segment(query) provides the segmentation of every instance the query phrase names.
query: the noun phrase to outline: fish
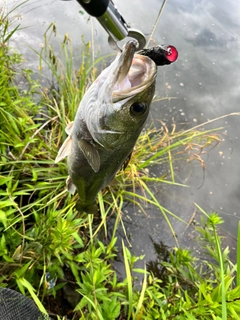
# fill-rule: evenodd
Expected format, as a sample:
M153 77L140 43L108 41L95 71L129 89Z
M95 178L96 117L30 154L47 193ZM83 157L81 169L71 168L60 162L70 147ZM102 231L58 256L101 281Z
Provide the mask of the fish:
M137 42L134 40L129 40L117 55L113 62L105 69L101 73L91 85L84 95L79 105L74 121L68 124L66 130L68 136L58 152L55 162L57 163L67 157L67 163L69 175L66 183L69 192L73 194L77 191L79 196L77 204L77 210L92 214L97 213L96 199L98 192L108 185L113 179L126 160L130 156L138 138L146 122L155 90L157 71L157 65L152 59L148 57L145 51L145 55L137 54Z

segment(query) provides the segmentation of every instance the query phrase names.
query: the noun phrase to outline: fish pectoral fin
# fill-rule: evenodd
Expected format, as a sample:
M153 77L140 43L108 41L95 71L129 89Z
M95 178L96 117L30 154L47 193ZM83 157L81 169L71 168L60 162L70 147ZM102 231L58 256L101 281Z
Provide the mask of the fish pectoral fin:
M72 141L72 137L70 136L68 136L59 150L57 156L55 160L55 163L57 163L62 160L66 157L71 153Z
M67 189L70 194L74 195L77 189L73 182L72 181L71 177L69 175L66 180L66 185Z
M69 135L71 135L72 131L72 129L74 121L73 121L69 123L68 122L66 129L65 127L65 132Z
M82 139L78 141L78 145L80 149L83 153L88 162L92 168L95 172L98 172L100 168L100 156L94 145L87 141L87 140Z

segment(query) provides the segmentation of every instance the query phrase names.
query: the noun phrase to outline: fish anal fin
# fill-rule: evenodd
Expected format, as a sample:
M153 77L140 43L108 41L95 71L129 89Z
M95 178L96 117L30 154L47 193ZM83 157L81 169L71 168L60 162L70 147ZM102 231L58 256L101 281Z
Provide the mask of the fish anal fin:
M72 181L71 177L69 175L66 180L66 185L69 193L73 195L74 195L77 189L73 182Z
M62 160L66 157L71 153L72 142L72 138L70 135L64 142L63 144L59 150L57 156L55 160L55 163L57 163Z
M82 139L78 141L78 145L80 149L83 153L88 162L94 171L94 172L98 172L100 168L100 156L97 150L94 145L87 141L87 140Z

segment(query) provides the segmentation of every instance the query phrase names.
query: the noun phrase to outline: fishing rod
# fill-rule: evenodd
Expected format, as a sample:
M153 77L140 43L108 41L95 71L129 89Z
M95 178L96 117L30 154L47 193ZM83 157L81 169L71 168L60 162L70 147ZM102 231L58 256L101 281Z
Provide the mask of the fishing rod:
M86 12L97 19L109 35L108 42L111 48L115 50L121 50L118 45L117 42L122 40L127 37L131 37L138 41L138 45L137 50L139 54L147 56L153 60L158 66L163 65L170 64L177 60L178 55L178 51L174 46L168 45L161 45L150 48L144 48L146 44L146 39L143 33L139 30L130 28L119 12L117 8L114 4L112 0L77 0L79 4L83 7ZM161 7L157 20L158 20L162 12L164 6L167 0L164 0ZM155 30L154 28L152 34Z
M143 33L136 29L132 29L126 22L120 13L115 5L112 0L76 0L84 9L88 14L96 18L106 31L109 36L108 40L109 44L114 50L119 49L117 42L122 40L127 37L135 38L138 42L138 51L144 48L146 44L146 39Z

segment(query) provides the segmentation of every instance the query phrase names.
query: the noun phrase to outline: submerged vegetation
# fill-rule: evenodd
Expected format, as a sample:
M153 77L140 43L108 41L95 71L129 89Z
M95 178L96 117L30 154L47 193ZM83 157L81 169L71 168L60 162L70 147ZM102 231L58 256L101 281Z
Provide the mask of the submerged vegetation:
M75 68L70 39L66 36L61 44L61 58L57 58L50 43L50 34L56 32L55 24L51 25L44 36L44 45L40 53L36 52L39 57L39 69L44 75L44 66L51 70L52 78L50 84L44 87L37 81L32 79L32 70L22 68L23 57L9 46L9 41L18 28L12 28L8 15L1 10L0 25L0 225L0 286L14 289L32 297L42 312L47 313L54 319L202 319L239 319L240 311L240 263L234 264L230 261L228 247L223 250L217 227L223 222L216 213L208 214L196 205L197 210L202 216L202 221L194 227L204 258L198 259L188 250L179 248L171 218L179 219L174 213L163 207L155 197L151 187L152 183L162 183L175 184L174 161L198 161L203 170L205 165L201 156L208 147L220 142L220 136L213 131L195 130L169 132L164 123L159 130L153 126L145 130L139 138L130 162L124 171L119 172L113 185L98 194L99 213L97 216L89 216L75 210L76 197L69 196L65 188L67 172L65 163L53 164L57 151L66 135L64 131L67 123L73 119L78 105L88 85L95 79L97 72L96 65L104 61L99 58L93 63L90 57L91 43L82 44L81 53ZM148 264L145 269L137 269L134 264L144 256L134 257L127 246L127 233L122 241L122 248L117 247L117 231L119 224L125 230L122 218L123 206L129 201L144 212L145 203L156 207L166 220L170 230L176 241L176 248L172 249L163 246L164 254L158 254L154 270ZM113 262L117 256L118 250L122 250L126 276L122 281L114 269ZM154 165L165 163L168 168L165 176L157 177L149 176L149 168ZM137 272L142 279L140 291L135 284L135 276ZM109 236L108 220L114 221L114 226ZM240 245L236 256L240 259ZM160 244L155 244L155 249L159 248Z

